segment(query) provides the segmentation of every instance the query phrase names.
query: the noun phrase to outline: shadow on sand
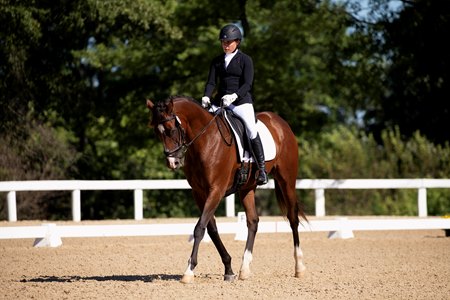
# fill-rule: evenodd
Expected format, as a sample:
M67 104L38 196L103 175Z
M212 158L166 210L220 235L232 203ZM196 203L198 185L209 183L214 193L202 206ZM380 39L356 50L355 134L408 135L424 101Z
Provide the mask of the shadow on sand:
M121 275L99 276L44 276L28 279L21 279L20 282L39 282L43 283L48 282L67 282L90 281L117 281L130 282L137 281L148 282L152 282L156 280L167 281L177 281L181 280L182 275L158 274L151 274L149 275Z

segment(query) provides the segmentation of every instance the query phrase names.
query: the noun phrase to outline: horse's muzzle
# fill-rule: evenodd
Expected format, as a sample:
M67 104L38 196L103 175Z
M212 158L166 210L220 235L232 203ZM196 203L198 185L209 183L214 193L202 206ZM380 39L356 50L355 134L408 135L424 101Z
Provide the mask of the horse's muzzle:
M167 167L173 170L179 169L180 168L184 166L184 157L178 158L179 157L168 156L167 155L166 160Z

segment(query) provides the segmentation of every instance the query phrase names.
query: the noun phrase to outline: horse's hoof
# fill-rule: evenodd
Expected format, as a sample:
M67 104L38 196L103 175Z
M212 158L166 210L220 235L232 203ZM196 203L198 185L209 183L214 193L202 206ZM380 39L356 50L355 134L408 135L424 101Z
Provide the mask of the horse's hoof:
M183 275L183 276L180 281L182 283L186 284L190 284L194 282L194 275Z
M224 275L224 281L231 282L233 282L235 280L236 276L237 275L232 274L230 275Z
M250 276L251 273L248 271L240 271L239 275L239 279L242 280L247 280Z
M302 271L296 272L295 275L296 278L301 278L301 279L305 277L306 271L304 270Z

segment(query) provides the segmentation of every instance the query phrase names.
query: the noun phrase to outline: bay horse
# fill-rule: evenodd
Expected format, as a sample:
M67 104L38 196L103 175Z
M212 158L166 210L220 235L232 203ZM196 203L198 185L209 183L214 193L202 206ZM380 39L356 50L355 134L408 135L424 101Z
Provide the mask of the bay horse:
M225 134L227 124L220 118L201 107L199 103L192 98L181 96L171 96L165 100L154 103L147 99L147 106L151 113L150 127L154 129L156 136L162 141L167 165L170 169L177 169L182 168L187 180L191 187L193 196L201 214L193 232L194 242L188 265L181 279L182 283L192 283L194 279L194 270L198 262L198 252L200 243L204 236L206 229L219 254L225 268L224 281L232 281L236 278L231 265L231 257L227 251L219 235L215 218L215 212L221 200L233 186L236 172L241 165L236 152L236 147L231 135ZM257 112L257 119L266 125L273 137L276 147L276 154L274 159L266 162L267 172L274 178L277 201L281 210L290 223L294 245L295 277L302 277L306 269L303 262L303 255L300 245L298 229L300 217L307 221L302 206L298 203L295 189L298 167L298 147L296 138L287 122L275 113L269 112ZM246 214L248 234L239 274L239 279L248 279L250 275L250 266L256 233L258 228L259 217L255 205L255 194L256 186L255 173L258 167L254 166L249 174L247 182L239 186L238 193Z

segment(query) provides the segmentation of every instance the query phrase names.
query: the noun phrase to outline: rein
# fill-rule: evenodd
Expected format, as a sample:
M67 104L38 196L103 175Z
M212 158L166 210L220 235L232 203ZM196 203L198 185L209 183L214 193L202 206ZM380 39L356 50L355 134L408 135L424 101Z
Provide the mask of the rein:
M194 143L194 141L202 135L203 135L206 130L210 127L213 121L217 118L218 114L215 114L214 116L202 130L188 143L183 143L185 146L187 152L187 148Z

